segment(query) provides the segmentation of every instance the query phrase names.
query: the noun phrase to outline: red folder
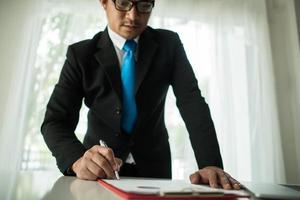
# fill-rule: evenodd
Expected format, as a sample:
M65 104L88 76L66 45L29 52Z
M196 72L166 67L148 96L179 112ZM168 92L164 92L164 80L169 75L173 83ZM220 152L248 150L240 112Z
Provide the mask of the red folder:
M208 195L177 195L166 195L162 196L158 194L139 194L127 192L120 189L100 179L98 179L98 183L102 186L114 193L120 197L125 200L140 200L144 199L149 200L164 200L168 199L177 200L189 199L214 200L234 199L239 198L250 198L250 196L248 195L230 194L214 195L216 194Z

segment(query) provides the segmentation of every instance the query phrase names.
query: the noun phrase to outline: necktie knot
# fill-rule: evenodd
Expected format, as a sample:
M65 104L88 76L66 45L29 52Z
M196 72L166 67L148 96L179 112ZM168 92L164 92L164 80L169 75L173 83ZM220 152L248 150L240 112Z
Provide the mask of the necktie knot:
M127 40L125 43L124 47L123 45L123 50L127 52L130 51L134 52L137 46L137 43L133 40Z

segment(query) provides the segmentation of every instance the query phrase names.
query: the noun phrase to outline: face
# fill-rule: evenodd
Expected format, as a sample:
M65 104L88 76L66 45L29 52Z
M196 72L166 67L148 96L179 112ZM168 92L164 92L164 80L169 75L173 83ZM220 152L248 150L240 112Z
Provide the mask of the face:
M133 39L139 35L144 31L147 26L149 18L151 13L141 13L137 11L136 6L134 6L128 11L120 11L115 8L115 3L111 0L100 0L101 3L106 12L109 27L115 32L126 39Z

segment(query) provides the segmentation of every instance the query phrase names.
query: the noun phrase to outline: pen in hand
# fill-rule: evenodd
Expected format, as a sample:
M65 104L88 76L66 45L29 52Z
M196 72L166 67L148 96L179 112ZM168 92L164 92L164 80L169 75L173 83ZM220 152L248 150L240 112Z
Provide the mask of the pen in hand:
M102 140L99 140L99 142L100 146L104 147L108 147L106 143ZM117 180L120 180L119 173L118 175L118 171L115 170L114 172Z

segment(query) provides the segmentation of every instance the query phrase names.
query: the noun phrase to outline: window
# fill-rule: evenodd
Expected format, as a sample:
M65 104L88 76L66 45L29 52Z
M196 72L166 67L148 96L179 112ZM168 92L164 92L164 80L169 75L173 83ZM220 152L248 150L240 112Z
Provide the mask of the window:
M100 30L104 29L106 25L106 21L99 17L97 13L91 13L88 15L78 16L58 10L53 10L44 18L40 40L37 51L37 56L34 68L34 83L32 86L32 91L30 109L28 121L26 129L27 134L25 140L21 169L26 170L37 170L56 169L55 161L47 147L40 133L40 128L44 115L47 103L57 81L65 59L66 50L68 45L86 38L90 38ZM185 169L189 169L189 171L196 169L196 164L185 127L176 108L175 98L170 89L166 105L166 121L170 136L173 164L173 177L178 178L183 178L186 174ZM196 74L201 74L198 78L203 92L207 86L207 76L209 72L206 67L210 57L204 55L210 51L206 51L210 44L204 41L210 41L211 34L208 26L204 24L200 24L190 21L183 21L175 18L161 19L158 17L152 17L150 24L155 27L159 27L162 23L166 26L172 27L173 30L183 33L189 28L189 33L193 33L195 37L202 39L198 40L202 45L201 53L206 60L200 60L195 56L190 58L191 63L200 67L195 69ZM81 111L79 123L75 133L82 140L86 130L86 115L89 109L83 105ZM199 52L198 45L193 42L190 35L185 34L180 34L187 47L186 48L188 54L195 51ZM190 162L182 162L183 158ZM80 22L81 26L79 29L77 25ZM196 72L201 70L201 73ZM182 141L185 141L183 145Z
M40 40L36 54L37 55L34 67L34 80L32 86L32 93L30 101L27 126L26 131L27 134L25 138L23 156L21 165L21 169L26 170L42 170L55 168L55 161L45 143L40 132L40 127L43 120L46 107L48 101L55 85L58 80L61 69L65 60L65 56L68 45L75 42L83 39L92 37L99 29L99 23L104 27L106 22L97 15L93 14L81 16L71 14L58 9L52 9L47 16L44 17ZM76 130L77 136L82 139L86 128L86 118L87 108L83 107L80 116L81 120ZM80 27L77 25L80 23Z

